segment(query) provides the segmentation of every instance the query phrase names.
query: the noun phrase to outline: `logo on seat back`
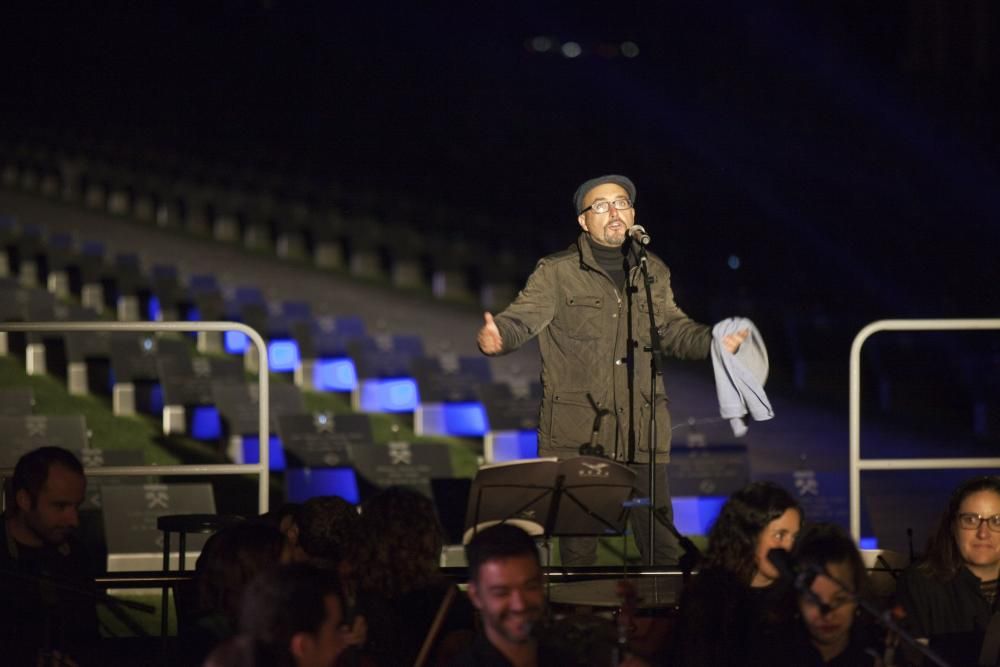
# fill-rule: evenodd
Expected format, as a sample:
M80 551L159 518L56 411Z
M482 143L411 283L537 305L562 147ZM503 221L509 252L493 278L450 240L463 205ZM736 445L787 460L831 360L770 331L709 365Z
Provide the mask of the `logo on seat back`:
M589 463L584 461L580 461L581 468L578 471L578 476L585 477L610 477L610 472L608 469L608 463Z

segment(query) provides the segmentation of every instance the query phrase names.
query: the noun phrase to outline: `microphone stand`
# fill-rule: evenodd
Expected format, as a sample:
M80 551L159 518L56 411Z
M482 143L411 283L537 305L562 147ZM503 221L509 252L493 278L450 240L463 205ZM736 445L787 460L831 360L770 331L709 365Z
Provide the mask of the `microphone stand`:
M648 438L649 439L648 488L650 507L648 518L648 546L647 563L652 567L655 563L655 524L656 494L655 486L656 476L656 393L657 379L661 375L663 362L662 342L655 319L654 306L651 288L652 280L648 272L647 254L644 244L629 237L632 241L631 251L639 266L646 298L649 322L650 346L644 350L650 353L650 398Z

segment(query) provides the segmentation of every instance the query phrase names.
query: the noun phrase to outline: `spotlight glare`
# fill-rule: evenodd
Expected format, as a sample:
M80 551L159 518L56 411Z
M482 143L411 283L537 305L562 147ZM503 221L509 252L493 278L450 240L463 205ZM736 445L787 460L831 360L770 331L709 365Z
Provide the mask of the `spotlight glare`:
M635 42L631 41L626 41L621 44L620 49L623 56L627 58L636 58L639 54L639 47Z
M741 259L736 255L730 255L727 261L727 265L728 265L730 269L735 270L739 269L741 265Z
M562 55L568 58L575 58L581 55L582 49L578 43L571 41L563 44L561 48Z

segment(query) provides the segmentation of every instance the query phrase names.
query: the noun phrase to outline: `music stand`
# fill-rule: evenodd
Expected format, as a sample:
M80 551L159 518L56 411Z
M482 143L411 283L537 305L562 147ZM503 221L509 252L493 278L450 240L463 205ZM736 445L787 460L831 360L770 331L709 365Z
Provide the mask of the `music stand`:
M624 505L634 492L635 471L623 465L600 457L580 456L562 460L551 458L526 459L482 466L472 484L466 518L466 530L463 542L467 543L480 529L499 523L510 523L521 527L534 536L597 536L624 535L629 509Z

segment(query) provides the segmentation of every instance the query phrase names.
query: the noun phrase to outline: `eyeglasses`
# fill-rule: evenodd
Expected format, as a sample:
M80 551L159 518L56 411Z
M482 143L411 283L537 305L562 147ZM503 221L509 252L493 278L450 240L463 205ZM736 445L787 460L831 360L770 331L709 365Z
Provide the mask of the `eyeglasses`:
M612 201L600 200L596 201L591 205L583 209L579 214L582 214L590 210L598 214L607 213L612 205L616 210L626 210L632 207L632 202L628 199L617 199Z
M960 513L957 517L957 521L960 528L967 530L978 530L984 521L992 532L1000 532L1000 514L987 517L983 517L978 514L972 513Z

